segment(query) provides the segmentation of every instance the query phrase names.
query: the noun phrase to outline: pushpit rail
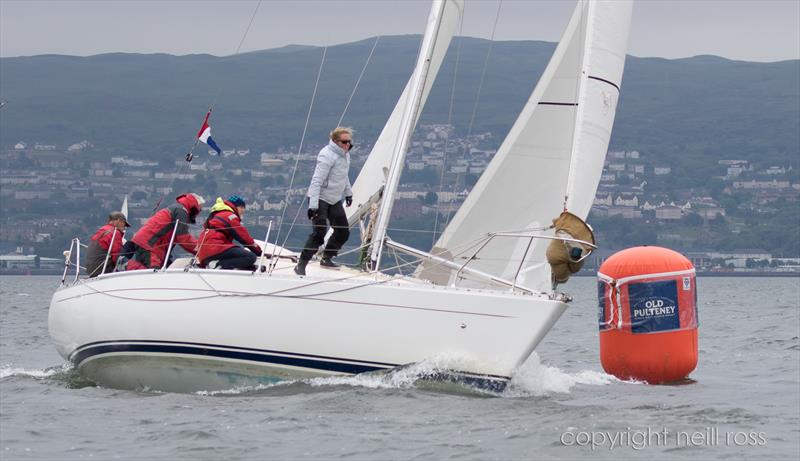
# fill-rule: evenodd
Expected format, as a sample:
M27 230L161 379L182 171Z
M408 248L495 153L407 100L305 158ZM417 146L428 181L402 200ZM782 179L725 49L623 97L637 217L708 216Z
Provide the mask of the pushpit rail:
M72 238L69 250L64 252L65 262L65 267L62 276L61 283L62 287L65 283L70 267L75 267L75 274L72 283L77 283L80 275L80 270L85 268L80 265L81 247L88 248L88 247L80 242L79 238ZM75 254L75 264L72 263L72 255Z

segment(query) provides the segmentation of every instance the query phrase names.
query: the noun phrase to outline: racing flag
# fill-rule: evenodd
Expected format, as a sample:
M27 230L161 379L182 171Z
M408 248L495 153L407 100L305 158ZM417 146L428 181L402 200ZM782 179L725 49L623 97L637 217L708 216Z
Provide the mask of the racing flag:
M221 152L221 149L217 145L211 137L211 129L208 121L212 110L209 110L205 117L204 121L197 135L198 139L202 142L206 144L213 149L218 156Z

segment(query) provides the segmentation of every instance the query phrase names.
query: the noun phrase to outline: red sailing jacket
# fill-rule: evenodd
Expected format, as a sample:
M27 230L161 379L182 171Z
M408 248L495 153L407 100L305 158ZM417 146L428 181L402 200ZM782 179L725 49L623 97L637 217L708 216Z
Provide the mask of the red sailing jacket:
M255 243L248 231L241 223L236 207L228 201L224 201L224 209L213 210L204 224L204 229L199 238L197 255L202 267L214 257L235 246L234 239L252 251L259 257L262 251ZM214 205L215 209L219 207L219 203Z
M91 240L96 242L103 251L102 258L105 258L105 252L107 252L110 246L112 246L110 254L110 264L116 264L117 259L121 250L124 233L119 231L113 224L106 224L97 230L95 234L91 238ZM113 247L112 244L112 235L113 237Z
M135 244L151 253L151 258L157 262L163 261L172 236L176 221L179 221L175 235L174 242L192 254L196 253L197 240L189 232L187 224L195 221L191 218L198 213L189 213L193 209L199 212L201 208L196 199L190 193L177 197L177 203L160 210L148 220L146 224L135 234L132 240Z

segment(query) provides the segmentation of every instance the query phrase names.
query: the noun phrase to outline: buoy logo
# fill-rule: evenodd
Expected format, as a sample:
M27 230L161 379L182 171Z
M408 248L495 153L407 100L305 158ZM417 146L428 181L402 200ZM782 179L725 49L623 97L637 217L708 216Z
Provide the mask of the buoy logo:
M641 302L634 307L633 312L634 322L636 318L646 318L656 316L674 315L677 306L669 300L661 299L649 299L643 302L643 308Z
M633 333L651 333L679 329L680 323L678 308L677 284L675 280L637 283L629 285L628 292L629 296L631 328Z

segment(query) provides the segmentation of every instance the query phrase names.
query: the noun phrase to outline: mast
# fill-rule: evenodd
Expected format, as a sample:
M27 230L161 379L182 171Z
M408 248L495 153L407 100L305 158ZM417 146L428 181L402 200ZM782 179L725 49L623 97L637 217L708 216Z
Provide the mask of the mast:
M370 257L372 269L378 271L388 224L404 163L405 156L412 137L415 123L415 116L420 108L423 91L428 74L438 34L442 21L446 0L434 0L429 16L425 33L415 69L410 84L410 100L405 106L396 142L394 147L381 205L376 223Z

